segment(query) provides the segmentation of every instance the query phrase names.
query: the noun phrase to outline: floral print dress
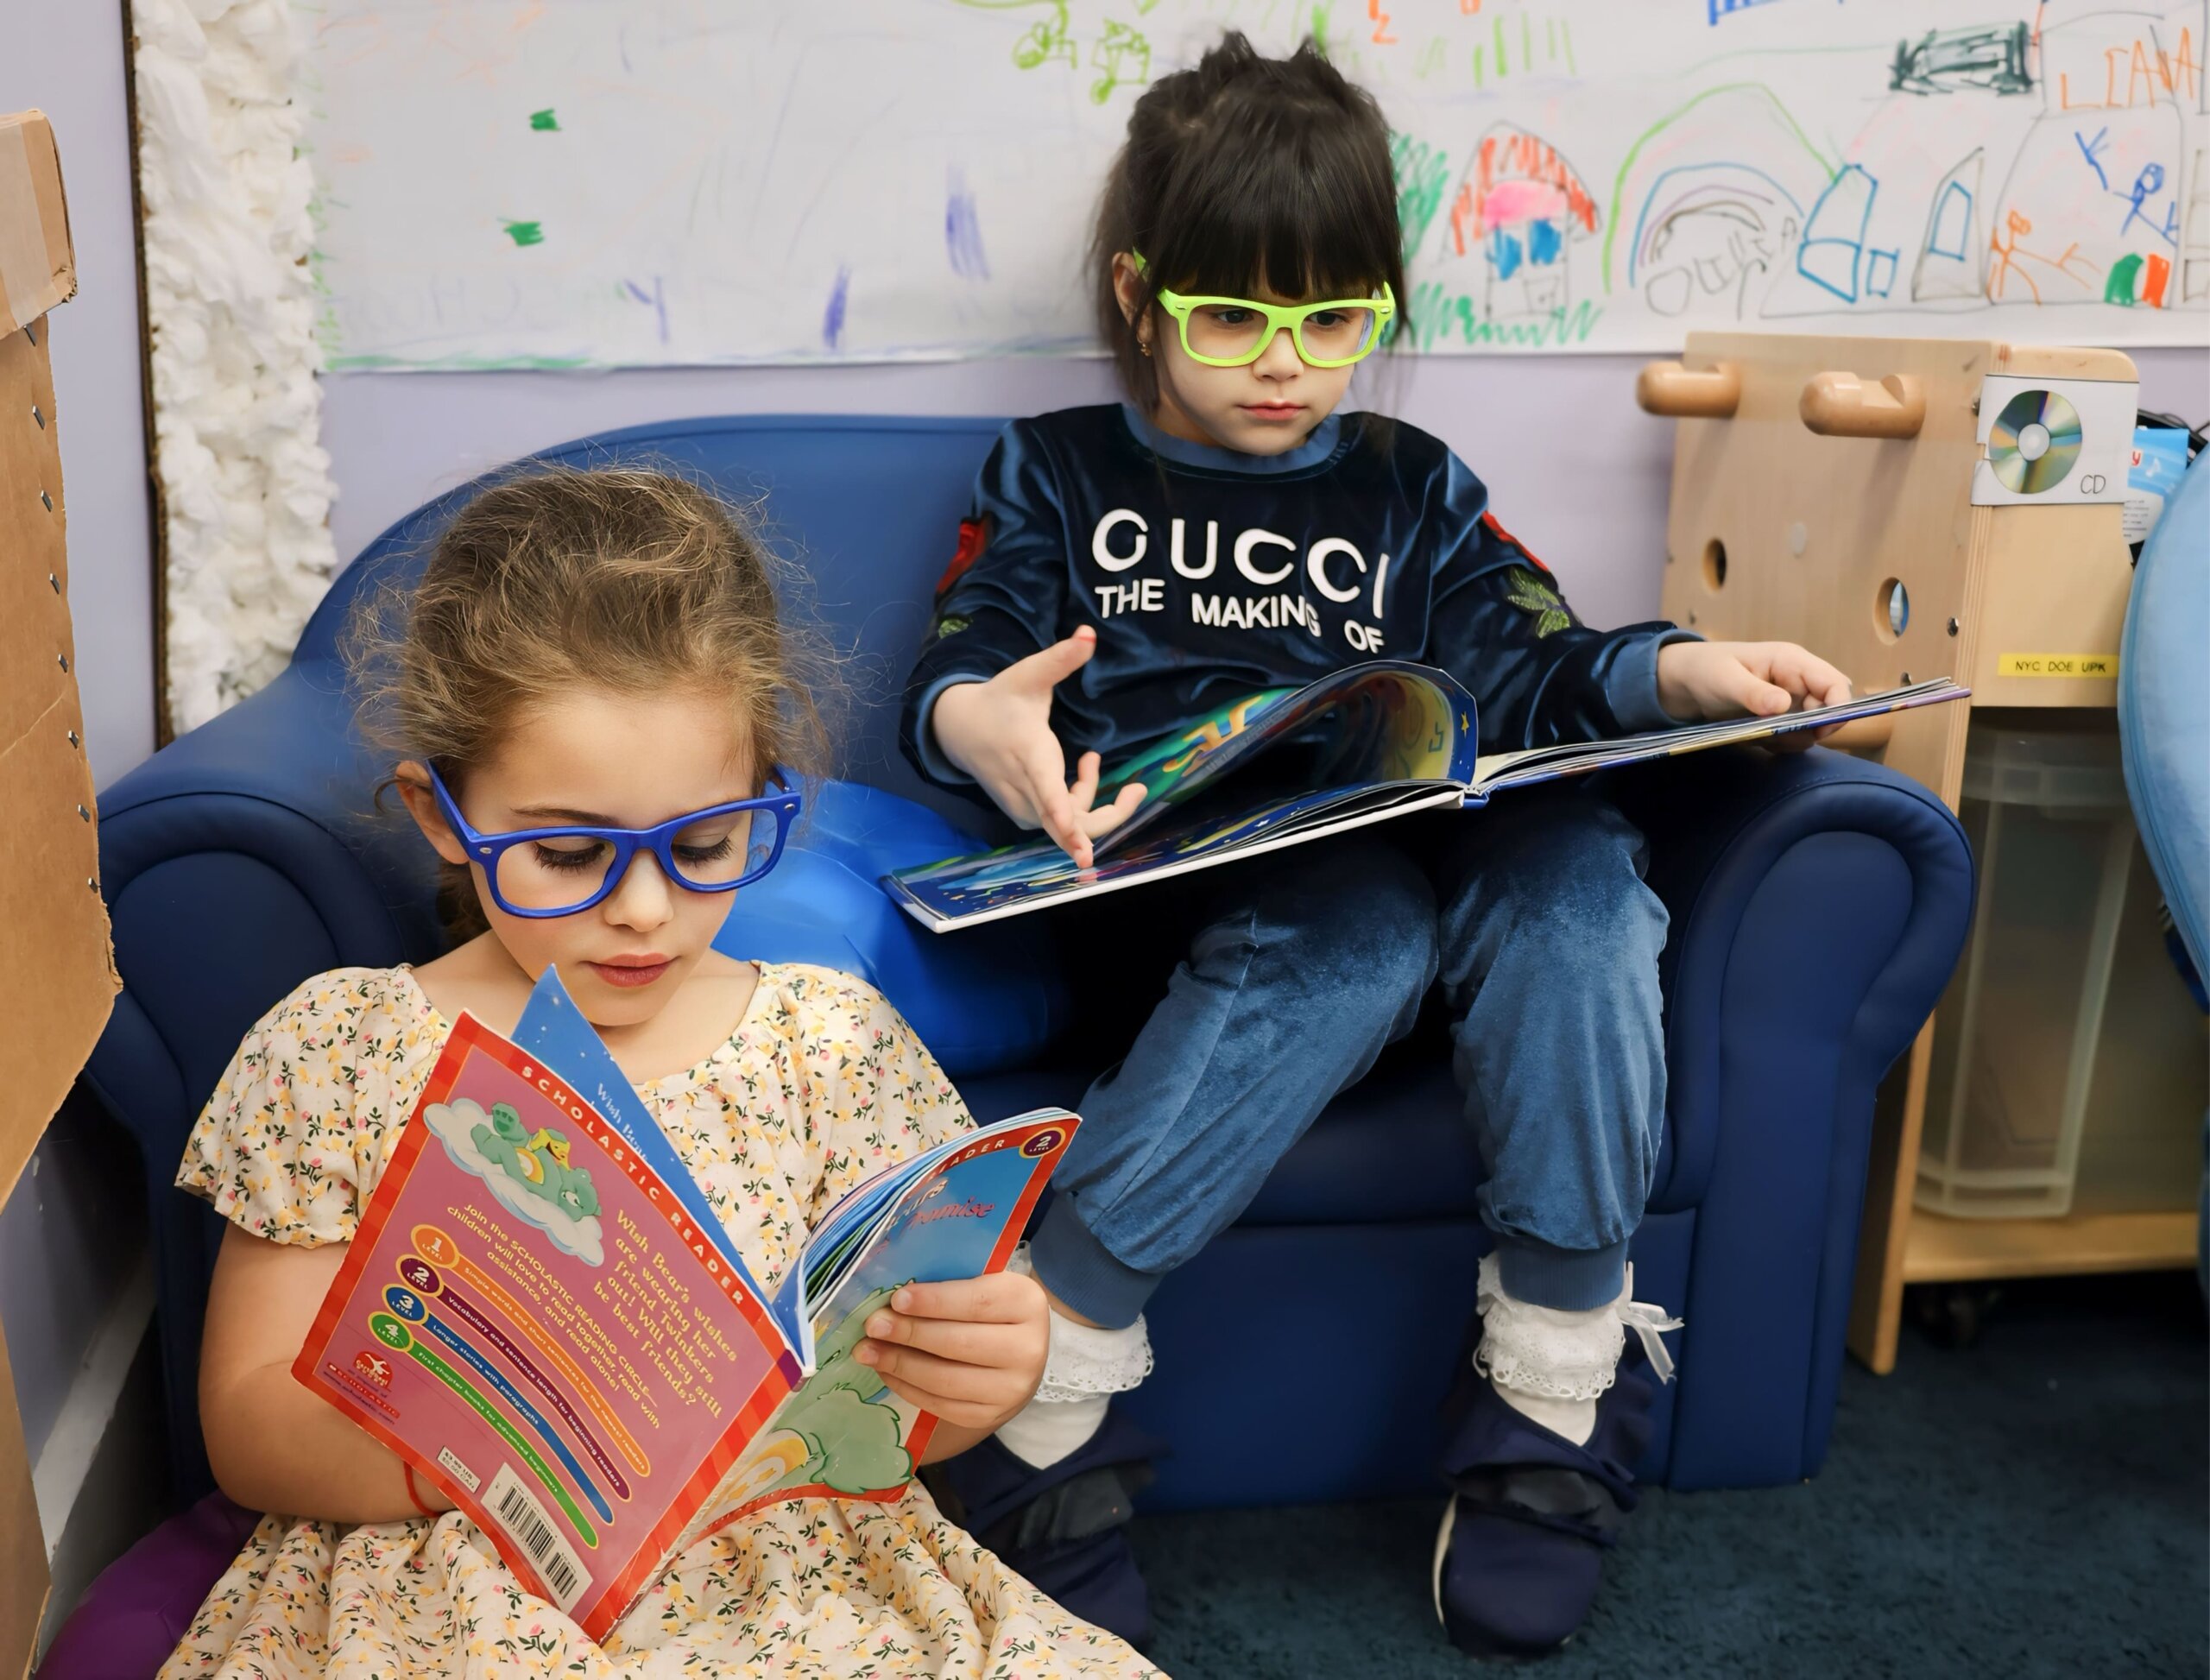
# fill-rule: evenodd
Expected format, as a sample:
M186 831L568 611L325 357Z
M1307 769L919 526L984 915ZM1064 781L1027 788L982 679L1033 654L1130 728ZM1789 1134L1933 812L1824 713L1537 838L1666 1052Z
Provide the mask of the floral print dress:
M944 1517L918 1481L894 1503L804 1499L767 1507L683 1551L602 1648L552 1606L526 1593L472 1522L461 1513L356 1526L266 1516L204 1606L160 1680L393 1680L430 1673L452 1680L558 1676L594 1680L736 1680L739 1677L1133 1677L1156 1673L1120 1639L1074 1619ZM902 1018L864 983L824 969L763 964L755 997L729 1039L702 1064L639 1088L765 1287L796 1258L809 1222L866 1176L972 1123L958 1096ZM315 1245L349 1241L450 1029L408 969L339 969L308 981L262 1019L240 1047L192 1134L177 1180L246 1231L273 1241Z

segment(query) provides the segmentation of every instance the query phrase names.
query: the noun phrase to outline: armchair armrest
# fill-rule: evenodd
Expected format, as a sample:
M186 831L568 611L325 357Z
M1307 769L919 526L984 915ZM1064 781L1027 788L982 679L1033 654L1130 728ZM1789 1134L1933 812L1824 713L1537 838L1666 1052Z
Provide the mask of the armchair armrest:
M1772 1392L1727 1411L1781 1422L1770 1430L1675 1446L1676 1460L1698 1463L1700 1484L1750 1485L1813 1474L1824 1456L1853 1273L1878 1083L1916 1034L1944 988L1967 932L1974 891L1973 859L1955 817L1923 787L1882 767L1823 749L1778 759L1748 749L1706 753L1619 778L1608 790L1651 840L1650 880L1673 918L1665 957L1670 1172L1659 1184L1653 1211L1695 1209L1696 1264L1685 1316L1696 1362ZM1693 1435L1699 1413L1684 1395L1678 1428Z
M110 787L101 800L101 875L123 988L85 1070L85 1083L132 1136L141 1156L155 1266L164 1378L173 1395L193 1391L205 1292L220 1226L206 1209L171 1187L186 1136L238 1043L250 1025L305 977L335 966L389 964L434 952L433 880L405 833L376 824L369 799L371 774L354 741L336 667L309 663L290 668L259 694L176 742ZM189 1405L171 1407L171 1462L179 1494L193 1497L210 1485Z
M1708 1189L1720 1140L1715 1125L1724 1080L1769 1064L1795 1102L1806 1091L1805 1043L1848 1049L1873 1083L1912 1040L1946 982L1967 929L1973 890L1973 861L1955 817L1923 786L1881 766L1820 748L1779 757L1752 749L1708 752L1619 774L1606 790L1644 832L1651 848L1648 877L1672 919L1661 971L1666 1000L1671 1169L1660 1187L1659 1211L1699 1204Z

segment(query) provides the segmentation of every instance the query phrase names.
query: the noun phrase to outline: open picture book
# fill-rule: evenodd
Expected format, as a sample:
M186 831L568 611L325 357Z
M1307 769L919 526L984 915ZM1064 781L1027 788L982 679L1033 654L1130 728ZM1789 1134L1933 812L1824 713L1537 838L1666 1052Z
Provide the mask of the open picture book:
M1039 1111L962 1134L877 1174L849 1191L816 1223L799 1259L771 1292L760 1286L669 1140L549 969L509 1039L464 1014L446 1043L293 1369L297 1377L395 1453L473 1519L522 1582L602 1639L682 1548L767 1503L811 1494L886 1500L901 1495L935 1427L853 1357L867 1320L904 1283L965 1279L1002 1269L1079 1121L1061 1110Z
M1412 663L1376 660L1347 667L1307 685L1253 693L1110 767L1100 780L1098 804L1109 804L1121 787L1141 782L1146 797L1130 818L1096 842L1094 866L1082 869L1047 836L897 872L882 883L900 906L933 932L970 926L1234 861L1426 809L1484 805L1496 793L1634 762L1844 723L1856 718L1962 698L1969 692L1947 677L1770 718L1747 717L1684 725L1635 736L1480 755L1474 698L1446 673Z

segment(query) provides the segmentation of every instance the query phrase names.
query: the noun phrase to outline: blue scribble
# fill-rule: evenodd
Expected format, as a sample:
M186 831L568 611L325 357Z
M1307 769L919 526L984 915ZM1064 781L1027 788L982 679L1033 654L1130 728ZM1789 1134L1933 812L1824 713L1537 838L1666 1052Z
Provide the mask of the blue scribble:
M1724 17L1771 3L1775 3L1777 0L1708 0L1708 22L1715 27Z
M1705 164L1676 166L1662 172L1651 184L1637 218L1632 243L1628 253L1628 281L1637 283L1651 212L1657 205L1661 189L1675 176L1711 174L1722 178L1719 183L1697 183L1683 189L1678 204L1685 205L1708 187L1730 189L1741 197L1753 196L1744 183L1728 178L1738 176L1752 177L1772 189L1775 197L1799 218L1803 209L1796 199L1773 177L1747 165L1720 162ZM1751 205L1762 231L1765 225L1765 212Z
M1947 184L1934 218L1934 229L1928 245L1929 254L1961 262L1967 257L1966 243L1972 222L1973 193L1954 179Z
M1492 231L1490 240L1490 256L1499 280L1510 280L1522 264L1523 247L1519 238L1500 227Z
M2108 130L2106 125L2090 141L2075 129L2073 136L2088 166L2094 171L2103 188L2106 191L2110 188L2109 180L2097 155L2107 139Z
M623 284L627 294L637 302L651 306L655 311L659 342L666 345L669 341L669 327L663 280L656 275L653 277L650 292L631 281L624 280Z
M1563 240L1558 222L1544 218L1533 221L1529 227L1529 262L1537 266L1547 266L1557 262L1563 247Z
M2156 235L2176 246L2176 206L2175 202L2166 218L2166 224L2161 227L2141 213L2147 200L2163 190L2165 181L2165 172L2161 162L2151 161L2144 166L2126 196L2129 205L2128 213L2119 231L2121 238L2137 220Z
M1813 206L1796 256L1798 273L1848 304L1859 301L1866 232L1878 189L1878 182L1860 166L1852 162L1838 172Z
M950 171L944 219L944 237L950 266L954 273L964 279L987 281L990 274L982 246L976 203L961 169L955 166Z
M831 350L840 349L845 322L851 271L848 266L839 265L823 318L823 338L826 347Z

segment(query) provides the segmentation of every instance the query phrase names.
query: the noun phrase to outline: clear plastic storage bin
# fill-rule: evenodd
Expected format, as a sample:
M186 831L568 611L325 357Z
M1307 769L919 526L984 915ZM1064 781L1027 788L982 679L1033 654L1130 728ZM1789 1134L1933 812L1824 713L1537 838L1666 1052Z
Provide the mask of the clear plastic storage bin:
M1916 1191L1918 1206L1956 1216L2012 1217L2188 1209L2201 1184L2201 1135L2210 1074L2204 1021L2164 951L2155 922L2156 889L2130 816L2115 735L1973 728L1969 737L1960 813L1979 862L1980 894L1970 938L1939 1008Z

